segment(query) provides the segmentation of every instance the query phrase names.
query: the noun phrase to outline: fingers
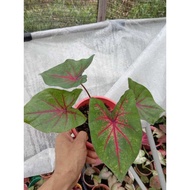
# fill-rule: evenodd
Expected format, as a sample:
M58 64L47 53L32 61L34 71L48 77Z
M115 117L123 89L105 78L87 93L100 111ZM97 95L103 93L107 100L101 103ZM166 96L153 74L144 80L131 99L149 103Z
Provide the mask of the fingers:
M95 164L97 162L98 156L96 152L87 148L87 153L86 162L90 164ZM87 133L83 131L79 132L75 140L75 143L80 144L78 143L84 142L86 145L86 143L88 139Z
M74 140L71 136L72 132L70 131L66 131L68 132L63 132L58 134L56 138L56 143L63 143L72 142L76 141L76 143L83 142L81 143L86 143L86 142L88 138L87 133L83 131L79 132L76 138Z
M86 163L93 165L96 165L98 160L99 160L97 153L95 151L88 149L87 152Z
M83 131L80 131L75 139L76 142L81 142L81 141L85 143L86 143L86 142L88 139L87 133Z
M80 149L85 155L86 153L86 163L91 164L96 164L98 159L98 156L95 151L91 150L86 147L86 143L88 139L88 136L86 132L82 131L80 131L77 135L75 139L74 140L71 136L71 131L67 131L69 132L64 132L57 135L56 142L57 146L59 146L63 144L67 146L72 146L73 143L73 146L77 146L77 149Z
M86 163L94 165L95 163L96 165L96 159L92 158L87 156L86 159Z
M95 151L89 150L88 149L87 156L91 158L96 159L98 158L98 156Z

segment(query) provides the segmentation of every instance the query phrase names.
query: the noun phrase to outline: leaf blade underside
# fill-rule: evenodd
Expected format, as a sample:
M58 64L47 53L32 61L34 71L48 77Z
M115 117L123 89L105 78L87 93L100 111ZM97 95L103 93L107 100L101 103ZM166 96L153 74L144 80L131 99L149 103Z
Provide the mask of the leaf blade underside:
M136 82L129 78L128 80L129 84L129 88L134 91L136 102L136 106L139 112L139 114L142 120L144 120L151 124L154 124L161 116L161 115L164 111L164 109L159 106L155 101L150 91L144 86Z
M86 75L82 75L84 71L91 63L93 59L94 55L93 55L86 59L82 59L77 61L72 59L67 59L65 62L58 65L48 70L41 73L41 75L45 83L50 86L58 86L64 88L70 88L79 86L81 84L86 82L87 81L87 77Z
M124 94L120 99L113 111L113 112L108 111L107 109L101 101L93 98L90 101L89 123L92 141L92 142L97 153L99 157L115 174L119 181L123 180L129 168L135 159L138 154L141 143L142 135L142 129L139 116L138 111L135 105L135 101L133 93L130 89L124 93Z
M36 129L46 133L52 132L56 132L59 133L65 131L67 131L79 125L83 124L86 120L86 118L79 110L72 108L73 105L76 101L82 90L80 89L76 89L71 92L65 91L66 90L53 89L49 88L51 89L46 89L33 96L31 100L25 105L24 110L24 121L29 124Z

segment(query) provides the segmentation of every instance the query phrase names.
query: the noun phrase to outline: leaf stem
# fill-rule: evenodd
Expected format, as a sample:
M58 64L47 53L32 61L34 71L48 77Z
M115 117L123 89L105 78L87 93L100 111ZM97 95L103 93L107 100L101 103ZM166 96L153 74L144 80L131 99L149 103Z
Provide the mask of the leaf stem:
M90 99L91 97L88 91L82 83L81 85L86 92L89 97Z

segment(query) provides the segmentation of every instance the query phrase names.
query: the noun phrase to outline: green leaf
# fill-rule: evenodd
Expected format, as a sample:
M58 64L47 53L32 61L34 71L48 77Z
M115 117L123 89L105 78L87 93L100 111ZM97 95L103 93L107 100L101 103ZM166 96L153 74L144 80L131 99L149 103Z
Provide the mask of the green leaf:
M91 63L93 59L94 55L93 55L87 59L82 59L77 61L72 59L67 59L65 62L58 65L42 73L41 74L42 77L45 83L50 86L58 86L64 88L70 88L79 86L81 84L86 82L87 81L87 77L86 75L82 75L84 71Z
M76 89L71 92L65 91L66 90L53 89L49 88L51 89L46 89L33 96L31 100L25 105L24 110L24 121L40 131L47 133L52 132L56 132L61 133L59 132L67 131L78 126L82 124L86 121L86 117L78 110L73 108L72 107L76 101L82 90L80 89Z
M146 121L151 124L153 124L159 119L161 115L164 111L154 100L152 95L148 89L142 85L136 82L129 78L128 80L129 84L129 88L132 89L135 95L137 110L138 108L139 114L141 119Z
M136 158L134 162L132 163L137 164L141 164L145 162L146 162L147 158L145 156L145 152L142 150L140 150L139 153Z
M112 171L116 176L120 182L123 181L128 169L134 161L138 154L141 145L142 133L142 129L139 116L138 111L135 104L135 98L132 90L127 90L124 94L119 101L112 112L109 111L101 100L93 98L90 99L89 124L92 142L97 153L99 157Z

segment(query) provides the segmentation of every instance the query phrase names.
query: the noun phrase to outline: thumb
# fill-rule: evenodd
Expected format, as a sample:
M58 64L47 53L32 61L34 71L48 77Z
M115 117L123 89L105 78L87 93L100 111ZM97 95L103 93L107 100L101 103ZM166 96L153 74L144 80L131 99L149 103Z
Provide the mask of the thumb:
M82 140L85 144L88 139L88 136L86 132L82 131L80 131L77 136L76 135L75 141L81 142Z

